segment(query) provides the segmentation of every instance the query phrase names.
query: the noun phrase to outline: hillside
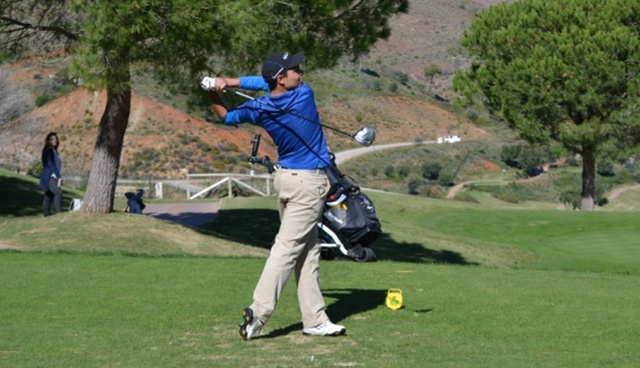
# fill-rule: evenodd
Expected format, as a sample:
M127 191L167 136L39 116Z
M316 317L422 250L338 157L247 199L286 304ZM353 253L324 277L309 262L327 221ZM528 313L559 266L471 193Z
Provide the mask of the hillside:
M137 93L141 86L134 85L131 116L123 148L120 172L122 176L145 177L151 176L173 178L187 170L191 172L240 171L249 169L246 159L250 152L253 135L263 130L253 127L231 128L213 124L180 111L180 106L152 95ZM439 63L445 72L429 93L451 96L450 79L455 69L463 65L463 57L458 45L459 38L477 12L497 1L475 1L461 0L447 1L431 0L426 2L412 1L409 13L391 20L393 32L390 39L379 43L353 70L357 75L352 83L361 83L365 75L361 70L375 71L384 83L394 83L393 74L398 71L409 74L417 84L426 84L421 70L429 63ZM341 86L317 89L322 122L352 133L364 125L376 127L378 143L409 142L419 140L433 140L442 135L457 134L466 139L485 138L488 134L468 121L431 102L412 85L407 84L397 93L367 91L355 94ZM30 112L30 116L39 120L38 129L16 131L0 160L17 165L24 169L38 159L42 139L47 131L57 130L62 140L61 150L67 171L80 175L89 169L98 125L105 103L105 92L89 92L81 87ZM14 65L15 81L30 86L35 98L41 95L62 64L46 59L30 59ZM328 144L335 151L356 147L355 142L327 130ZM263 138L260 154L277 158L272 142Z
M390 38L377 44L366 58L360 61L362 68L371 69L384 76L391 77L396 73L407 74L420 90L425 90L424 96L439 95L447 99L452 99L454 95L451 86L453 75L456 71L469 65L469 57L459 43L464 32L470 25L474 17L485 8L498 3L515 1L513 0L430 0L422 1L412 0L408 14L404 14L390 20L392 31ZM442 71L441 75L435 77L432 86L424 75L424 68L431 64L437 64Z

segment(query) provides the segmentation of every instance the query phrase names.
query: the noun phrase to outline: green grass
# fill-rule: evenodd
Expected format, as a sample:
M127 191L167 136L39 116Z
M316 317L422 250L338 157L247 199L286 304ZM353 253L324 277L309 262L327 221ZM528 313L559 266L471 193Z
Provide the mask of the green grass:
M0 168L0 204L0 217L5 218L39 215L42 215L42 203L44 194L42 190L38 187L39 179L34 177L16 174ZM79 192L63 186L63 210L68 209L72 198L78 198L83 195Z
M262 336L251 342L242 341L235 330L241 308L249 303L253 287L261 270L263 260L218 258L200 259L5 253L0 258L0 274L3 280L0 339L0 365L9 367L92 367L115 366L138 367L226 367L249 366L288 367L313 366L496 367L636 367L640 362L637 346L640 321L635 317L640 299L640 285L636 276L552 271L514 270L388 262L362 264L347 262L323 262L321 280L329 313L335 321L348 326L348 335L340 338L305 337L301 333L298 308L292 282L287 288L275 314L265 327ZM393 312L383 305L387 288L401 288L405 307Z
M637 240L640 236L640 228L637 224L637 215L628 213L561 211L542 210L534 211L508 210L496 211L482 208L476 209L465 208L425 213L416 221L423 227L452 235L463 234L464 239L475 239L533 252L539 256L537 268L548 269L567 269L589 271L624 272L640 273L640 265L637 261L640 257L640 249L637 245Z
M0 367L253 367L356 366L371 367L639 367L640 321L636 317L640 296L637 214L633 212L583 212L550 210L536 203L508 204L487 200L481 204L370 192L385 233L372 245L380 261L373 263L322 261L320 280L330 318L348 328L347 336L336 338L303 337L293 279L289 283L275 313L257 340L247 342L240 340L236 330L242 308L248 305L278 224L275 198L238 198L222 200L222 210L212 223L195 229L147 217L120 213L97 215L74 212L43 218L40 211L41 195L34 180L0 171L3 188L11 188L11 196L0 190L4 205L0 213L0 246L15 248L0 252ZM393 312L383 305L388 288L402 289L405 307ZM78 196L68 191L64 197Z

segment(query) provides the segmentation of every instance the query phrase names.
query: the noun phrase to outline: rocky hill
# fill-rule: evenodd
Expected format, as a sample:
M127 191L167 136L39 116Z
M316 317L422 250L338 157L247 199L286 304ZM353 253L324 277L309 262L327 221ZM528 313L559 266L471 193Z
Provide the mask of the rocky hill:
M245 126L238 128L224 127L187 114L176 108L137 93L134 85L132 108L121 161L121 175L133 177L159 177L174 178L185 172L212 172L249 170L246 159L250 152L252 138L255 133L264 133L260 128ZM353 69L357 72L375 70L380 78L392 81L393 74L398 72L410 75L414 83L427 84L423 75L424 65L437 62L445 72L428 93L451 97L450 81L452 74L466 62L458 40L477 12L497 1L441 0L411 1L410 13L391 20L393 32L389 41L381 42ZM354 132L366 124L377 129L377 143L387 143L437 139L440 135L457 134L465 139L486 137L487 133L467 120L435 104L411 88L403 93L389 94L379 93L352 95L344 92L339 99L325 98L320 106L323 122L349 132ZM86 172L90 168L97 127L105 105L105 92L88 92L85 88L79 88L32 111L29 117L39 122L34 129L15 129L12 137L1 152L0 162L13 163L24 168L37 160L46 131L57 131L61 137L61 152L67 170L78 174ZM26 60L13 66L15 82L30 85L35 97L56 73L56 64L46 58ZM327 130L328 141L334 151L355 147L355 142ZM275 148L269 139L263 139L260 154L277 158ZM19 126L24 119L18 119L13 126Z

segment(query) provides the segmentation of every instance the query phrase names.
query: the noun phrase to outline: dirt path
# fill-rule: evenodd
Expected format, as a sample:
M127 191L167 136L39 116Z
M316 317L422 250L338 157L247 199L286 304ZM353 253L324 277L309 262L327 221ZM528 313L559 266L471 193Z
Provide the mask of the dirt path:
M0 240L0 250L18 249L18 248L6 242L7 241Z
M621 194L629 190L631 190L640 188L640 185L634 185L632 186L627 186L614 189L607 198L611 200L617 199Z
M458 192L467 184L480 182L487 181L498 181L496 180L475 180L471 181L463 182L457 184L451 188L446 197L447 199L451 199L455 197ZM640 184L637 185L627 186L616 188L606 197L610 200L614 200L618 198L621 194L629 190L640 189ZM536 180L544 174L541 174L537 176L519 180L516 180L516 182L528 182ZM564 209L564 205L560 205L563 207L558 209Z
M450 199L454 198L459 191L459 190L463 188L465 184L473 183L478 181L470 181L468 182L462 182L455 185L450 189L446 197L445 196L446 199Z
M454 198L459 191L467 184L475 183L488 182L498 182L502 180L494 179L485 179L473 180L459 183L455 185L450 189L445 198L450 199ZM516 182L524 182L536 180L540 175L530 178L516 180ZM513 181L505 179L504 182Z

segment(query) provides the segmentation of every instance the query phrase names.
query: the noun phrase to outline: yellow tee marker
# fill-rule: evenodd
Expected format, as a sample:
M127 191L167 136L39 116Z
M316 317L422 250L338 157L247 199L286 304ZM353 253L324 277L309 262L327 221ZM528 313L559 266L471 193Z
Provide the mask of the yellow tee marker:
M390 288L392 289L388 289L388 291L386 299L386 305L389 309L394 310L396 310L402 307L403 299L402 295L402 291L400 289Z

